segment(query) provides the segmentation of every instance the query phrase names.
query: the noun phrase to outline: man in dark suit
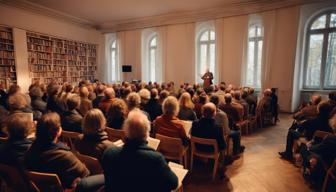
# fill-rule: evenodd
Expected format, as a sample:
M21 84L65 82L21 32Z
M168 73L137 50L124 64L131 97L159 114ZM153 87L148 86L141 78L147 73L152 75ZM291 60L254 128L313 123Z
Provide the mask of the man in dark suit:
M82 121L83 117L77 110L80 104L80 97L76 95L71 95L67 100L67 105L68 111L64 112L62 118L62 128L67 131L77 132L81 133L82 131L81 125L82 127Z
M178 187L178 179L175 174L171 171L162 155L151 148L147 146L147 142L146 140L149 134L150 123L147 117L139 110L134 110L129 113L124 125L125 134L125 143L123 147L112 147L107 149L104 153L102 161L105 177L105 191L109 192L111 191L122 192L145 191L155 192L159 191L164 192L169 192Z
M191 135L196 137L208 139L216 139L219 151L221 152L220 162L221 166L223 165L224 158L224 152L226 145L226 141L225 143L223 132L223 128L218 125L215 120L216 110L216 106L212 103L207 103L202 107L202 111L203 117L200 119L193 122L191 130ZM210 152L214 149L210 146L196 145L197 149L203 151ZM223 167L219 169L223 171L219 171L220 177L224 179L224 171L224 167Z

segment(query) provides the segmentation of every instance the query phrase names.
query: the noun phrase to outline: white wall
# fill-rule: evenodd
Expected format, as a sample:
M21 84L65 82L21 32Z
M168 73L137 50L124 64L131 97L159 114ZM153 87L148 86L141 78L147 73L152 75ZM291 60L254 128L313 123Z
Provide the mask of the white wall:
M259 14L263 21L265 33L264 42L264 72L262 80L263 87L275 87L279 88L279 103L283 111L291 111L291 99L293 91L293 74L295 63L295 53L299 14L299 6L264 12ZM245 59L244 61L247 42L247 32L249 16L244 14L243 16L215 19L216 33L216 44L219 81L223 81L237 85L241 85ZM170 25L162 27L166 35L165 45L163 45L166 56L164 58L164 81L174 81L178 85L184 82L195 82L195 23L188 23L184 24ZM137 79L141 79L141 30L118 32L118 38L122 39L119 43L124 43L122 51L123 51L123 64L132 64L134 71L129 76Z
M77 25L65 22L59 20L25 11L21 9L6 6L1 4L0 7L0 25L6 25L14 28L14 43L15 49L16 67L18 72L17 76L19 85L26 91L29 86L27 82L31 82L29 78L27 46L26 39L26 30L50 35L55 36L66 39L74 40L96 44L98 45L97 78L103 80L106 78L105 72L104 57L104 51L105 45L104 36L98 31Z

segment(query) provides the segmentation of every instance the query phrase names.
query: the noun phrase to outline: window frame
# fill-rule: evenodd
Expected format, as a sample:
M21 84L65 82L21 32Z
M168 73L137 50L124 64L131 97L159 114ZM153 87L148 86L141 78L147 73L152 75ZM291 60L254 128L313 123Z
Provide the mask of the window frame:
M118 56L118 50L117 39L113 39L110 44L110 62L112 75L111 80L114 81L120 81L120 71L118 61L119 63ZM112 59L113 51L115 52L115 70L114 72L112 71L113 67L112 65L113 63ZM113 47L113 44L115 44L115 47ZM114 79L113 77L114 75Z
M158 60L157 56L158 52L158 47L157 40L158 42L158 37L156 33L153 33L150 37L147 45L148 55L148 69L149 79L151 82L155 82L157 81L156 74L156 69ZM152 75L151 77L152 71L151 66L152 68L151 57L152 59L151 52L153 49L155 52L155 56L154 71L155 77L154 75L154 80L152 80ZM155 38L156 43L155 46L150 45Z
M253 42L254 47L253 60L253 68L255 69L253 74L253 82L257 82L258 71L256 69L258 69L258 62L259 48L259 44L260 40L262 43L261 56L260 71L260 75L262 75L263 62L264 46L264 27L261 22L257 22L249 25L247 33L247 49L246 64L245 83L247 86L251 86L256 88L257 89L261 89L262 85L262 77L260 77L260 86L257 85L257 83L252 84L248 84L247 81L248 73L249 73L248 69L249 61L249 43L252 42ZM252 37L251 38L249 33L251 28L254 28L254 36ZM261 31L260 34L260 36L258 36L258 32L257 31L259 27Z
M203 29L199 31L197 38L197 64L196 69L197 73L201 73L201 71L200 71L202 67L201 66L201 47L202 45L206 45L207 49L206 53L207 57L207 61L205 62L209 65L206 65L205 67L210 69L210 59L211 61L210 53L210 49L211 45L214 45L215 49L214 58L215 58L214 69L216 70L216 32L214 28L208 27L207 28L203 28ZM202 37L204 33L205 33L208 32L208 40L206 41L201 41L201 37ZM215 40L211 40L211 32L214 32L215 36ZM198 76L199 74L196 74L196 82L198 78ZM216 74L216 71L211 71L214 74ZM216 77L213 78L216 79Z
M326 64L328 49L329 39L329 34L334 33L336 33L336 27L331 28L330 26L330 22L331 14L336 14L336 10L332 9L331 10L327 10L319 13L312 17L307 24L305 28L306 30L304 45L305 46L304 53L304 62L303 69L302 82L302 86L303 90L320 90L318 91L327 90L331 90L336 89L336 86L326 86L325 83L327 63ZM315 34L319 34L323 35L322 54L321 58L320 81L320 85L315 87L311 86L307 86L306 77L307 77L308 65L308 61L310 46L311 35L317 35ZM324 28L320 29L311 29L314 22L319 18L325 15L326 15L326 25Z

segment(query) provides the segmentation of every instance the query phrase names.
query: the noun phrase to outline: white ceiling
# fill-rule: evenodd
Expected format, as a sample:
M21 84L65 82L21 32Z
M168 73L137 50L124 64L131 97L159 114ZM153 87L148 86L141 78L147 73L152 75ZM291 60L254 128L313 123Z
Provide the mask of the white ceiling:
M242 3L252 1L250 0L27 0L30 2L58 11L98 24L106 22L117 21L159 15L178 12L193 11L207 9L234 3Z

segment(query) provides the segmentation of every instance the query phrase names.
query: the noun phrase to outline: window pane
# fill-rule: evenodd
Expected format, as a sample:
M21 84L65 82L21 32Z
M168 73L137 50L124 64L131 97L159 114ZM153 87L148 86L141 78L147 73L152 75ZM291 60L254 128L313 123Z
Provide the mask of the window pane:
M328 48L326 64L326 71L325 82L325 86L329 87L336 86L336 33L330 33L329 35Z
M254 33L256 33L255 28L255 26L251 26L249 29L249 31L248 36L251 37L255 37L256 34Z
M112 50L111 55L111 66L112 74L111 72L112 76L112 81L115 81L116 79L116 51L114 50Z
M336 15L334 12L332 15L331 13L330 23L330 27L336 27Z
M209 68L210 72L214 73L215 71L215 44L210 44L210 64Z
M255 49L254 43L255 45L254 41L250 41L248 44L248 59L247 64L246 77L246 81L247 85L254 85L254 69L255 71L254 66L254 47Z
M216 32L212 31L210 33L210 40L215 40L215 33Z
M151 47L155 47L157 45L156 38L155 36L151 41L150 44Z
M198 71L202 74L205 73L207 64L207 45L205 44L201 44L200 49L200 71Z
M257 35L258 37L262 36L262 31L261 27L257 27Z
M112 44L111 48L116 48L116 40L114 40Z
M257 88L261 88L261 74L262 58L262 53L263 41L258 41L258 51L257 55L258 55L256 68L255 71L256 69L255 85Z
M325 28L326 24L326 15L324 15L315 20L313 24L312 25L311 29L320 29Z
M309 50L308 55L308 59L306 78L306 86L309 87L319 87L320 85L320 80L321 62L322 58L323 38L323 34L318 34L314 35L311 35L310 38Z
M150 81L154 82L155 80L155 74L156 58L156 49L150 49L150 67L149 65L150 69Z
M200 41L208 41L209 39L209 33L210 32L206 31L202 33L204 34L201 35Z

